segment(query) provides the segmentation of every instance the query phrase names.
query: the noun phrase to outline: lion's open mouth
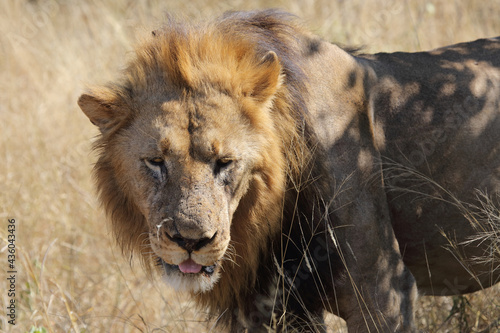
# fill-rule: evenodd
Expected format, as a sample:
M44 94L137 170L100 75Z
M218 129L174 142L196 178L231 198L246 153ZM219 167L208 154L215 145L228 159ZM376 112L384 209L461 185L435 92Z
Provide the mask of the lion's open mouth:
M207 276L211 276L215 271L218 265L216 264L209 266L204 266L197 264L191 259L189 259L178 265L174 265L166 263L162 258L158 258L158 264L162 266L166 273L179 272L183 274L202 274Z

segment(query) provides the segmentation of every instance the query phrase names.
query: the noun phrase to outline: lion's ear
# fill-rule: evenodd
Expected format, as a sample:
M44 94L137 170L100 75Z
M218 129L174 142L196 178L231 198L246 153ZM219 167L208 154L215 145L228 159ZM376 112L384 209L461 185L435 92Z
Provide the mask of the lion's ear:
M100 94L82 94L78 100L78 104L81 109L93 124L97 126L100 130L103 133L107 132L114 128L125 120L129 113L115 101L107 96L100 96Z
M269 51L261 60L253 76L251 91L249 95L257 101L263 103L267 102L271 98L272 98L279 88L282 80L281 67L278 57L275 52Z

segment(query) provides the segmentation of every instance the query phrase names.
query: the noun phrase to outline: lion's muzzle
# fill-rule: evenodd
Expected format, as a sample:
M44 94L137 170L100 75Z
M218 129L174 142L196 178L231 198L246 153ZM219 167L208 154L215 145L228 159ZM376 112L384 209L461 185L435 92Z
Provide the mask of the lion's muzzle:
M229 243L228 233L209 222L200 223L197 218L189 218L174 213L174 217L165 219L157 227L155 238L152 233L150 239L153 250L158 257L158 263L162 267L166 281L178 290L197 292L210 290L219 279L222 259Z
M230 254L226 254L230 241L230 222L232 213L229 209L229 197L227 189L223 183L216 178L212 167L206 163L193 162L191 166L180 165L175 168L171 168L171 178L178 180L176 184L167 182L168 187L157 193L157 199L149 211L150 244L159 265L163 269L167 281L177 289L194 292L210 290L219 278L225 259Z
M152 249L158 257L169 282L178 288L188 290L209 290L218 278L222 259L229 244L229 217L225 209L214 209L214 205L208 197L204 198L193 194L165 207L162 211L169 214L167 218L164 214L159 223L154 223L150 238Z

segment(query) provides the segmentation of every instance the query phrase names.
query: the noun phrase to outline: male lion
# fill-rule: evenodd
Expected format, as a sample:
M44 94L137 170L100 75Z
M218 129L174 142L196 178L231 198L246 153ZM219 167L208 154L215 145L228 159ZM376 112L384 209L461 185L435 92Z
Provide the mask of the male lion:
M473 207L480 207L476 189L495 198L500 189L500 38L484 39L427 52L357 55L324 41L303 29L292 16L278 11L232 12L213 22L199 25L181 24L171 20L138 47L120 82L94 89L79 98L79 106L102 133L96 145L100 155L94 170L100 197L112 221L115 234L125 251L141 253L146 261L158 265L167 282L179 290L188 291L230 331L265 332L269 326L281 330L326 331L322 320L325 309L346 319L349 332L415 332L414 313L417 286L422 294L445 295L473 292L498 282L500 271L490 272L488 265L468 260L487 251L488 243L464 245L482 224ZM446 250L449 240L456 242L458 254Z

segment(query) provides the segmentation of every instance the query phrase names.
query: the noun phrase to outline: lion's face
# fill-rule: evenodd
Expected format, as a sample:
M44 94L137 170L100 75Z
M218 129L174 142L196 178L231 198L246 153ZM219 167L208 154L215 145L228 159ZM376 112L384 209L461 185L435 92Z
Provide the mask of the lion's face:
M209 289L217 280L231 239L230 231L232 218L242 197L248 189L259 161L258 153L261 144L249 122L240 111L241 105L222 93L212 92L206 96L198 96L181 100L176 99L139 106L141 111L129 127L121 132L113 150L116 154L115 168L121 172L121 179L130 180L130 197L146 218L150 245L166 275L166 280L177 288L192 291L203 291Z

